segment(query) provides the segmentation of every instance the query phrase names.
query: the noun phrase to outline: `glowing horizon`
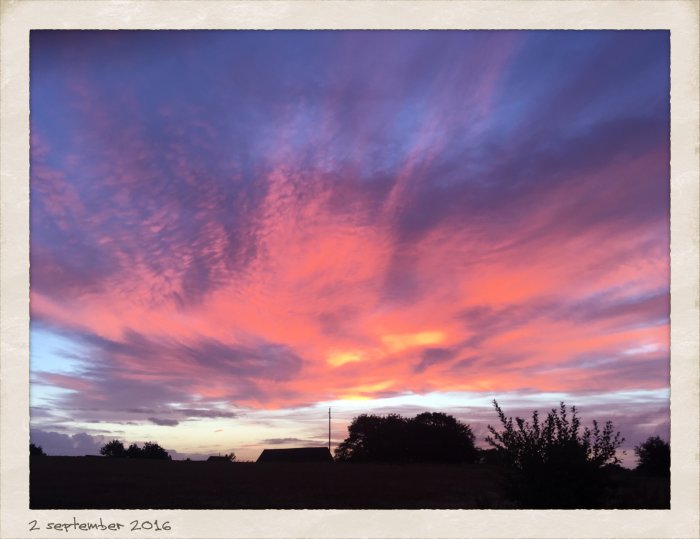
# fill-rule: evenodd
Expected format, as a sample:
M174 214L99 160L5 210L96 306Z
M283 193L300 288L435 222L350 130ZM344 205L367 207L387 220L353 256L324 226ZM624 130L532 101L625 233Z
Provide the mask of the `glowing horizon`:
M155 32L31 31L30 277L31 281L31 439L65 452L93 451L103 440L154 441L182 456L234 451L251 460L266 446L324 445L327 406L337 408L333 443L341 441L353 414L374 410L412 414L425 409L446 411L473 425L478 436L495 420L489 403L495 396L510 416L550 408L561 400L580 408L583 419L613 419L631 447L649 435L669 436L669 34L661 31L217 31Z

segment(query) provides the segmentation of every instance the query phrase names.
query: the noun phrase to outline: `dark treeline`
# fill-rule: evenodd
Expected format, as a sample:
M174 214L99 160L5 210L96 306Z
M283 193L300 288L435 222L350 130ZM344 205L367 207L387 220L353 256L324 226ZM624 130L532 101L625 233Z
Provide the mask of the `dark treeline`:
M618 451L625 440L609 421L602 425L593 420L591 428L583 428L575 406L568 410L564 403L552 410L542 419L536 410L530 421L520 418L507 417L495 400L494 407L500 422L500 427L487 426L490 434L485 440L492 449L480 452L474 445L474 436L469 426L444 413L424 413L410 419L394 414L386 416L359 415L348 428L348 436L336 449L335 460L354 462L426 462L471 463L481 454L481 461L496 466L500 473L501 487L517 508L604 508L606 498L614 488L614 476L626 472L619 465ZM638 460L637 470L645 475L670 476L670 446L658 437L653 437L634 449Z
M142 448L135 444L131 444L127 449L120 440L112 440L100 449L100 454L104 456L116 458L134 458L164 460L170 460L171 458L167 451L156 443L150 442L145 442Z

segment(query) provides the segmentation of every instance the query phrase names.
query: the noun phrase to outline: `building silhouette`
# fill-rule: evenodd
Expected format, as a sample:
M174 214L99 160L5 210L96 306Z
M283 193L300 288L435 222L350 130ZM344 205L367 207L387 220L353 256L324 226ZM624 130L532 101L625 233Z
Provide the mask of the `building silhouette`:
M264 449L258 458L256 462L260 463L271 462L333 462L332 456L328 447L310 447L306 448L270 449Z

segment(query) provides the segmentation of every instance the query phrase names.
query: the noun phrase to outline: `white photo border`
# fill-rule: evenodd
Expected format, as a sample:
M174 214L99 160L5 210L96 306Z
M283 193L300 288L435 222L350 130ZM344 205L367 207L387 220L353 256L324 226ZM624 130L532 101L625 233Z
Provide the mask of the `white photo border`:
M572 0L474 0L271 0L259 1L211 0L0 0L0 210L0 392L2 400L0 430L0 537L154 537L152 532L130 532L128 525L119 532L30 531L30 521L47 522L99 521L128 523L134 519L167 520L173 529L156 533L157 537L308 537L700 537L699 450L700 401L699 290L699 91L698 67L700 3L696 0ZM29 33L31 29L95 29L665 29L671 32L671 377L672 501L670 510L584 511L427 510L417 511L332 510L276 511L225 510L219 511L29 510L28 484L29 398Z

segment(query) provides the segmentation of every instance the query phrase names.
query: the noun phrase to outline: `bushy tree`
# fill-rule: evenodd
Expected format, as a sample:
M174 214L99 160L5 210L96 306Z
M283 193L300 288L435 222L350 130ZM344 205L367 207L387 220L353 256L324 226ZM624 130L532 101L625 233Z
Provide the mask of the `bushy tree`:
M452 416L442 413L432 412L434 413L425 412L408 421L408 440L410 451L409 458L415 461L472 462L476 459L477 452L474 443L474 436L469 426L462 423Z
M648 437L647 440L634 448L638 463L636 470L648 475L661 476L670 476L670 445L658 436Z
M224 457L228 459L229 461L234 462L236 461L236 456L234 452L232 451L233 452L224 455Z
M171 458L167 451L158 444L153 442L146 442L141 450L141 458L153 459L170 460Z
M425 412L413 418L405 418L396 414L381 416L364 414L356 417L348 428L349 435L335 450L337 460L361 462L472 462L476 456L474 437L469 426L444 413L433 413Z
M336 448L335 453L338 460L361 462L372 461L386 461L397 460L401 458L404 447L402 447L402 434L405 429L405 418L395 414L384 416L362 414L354 419L348 429L349 436Z
M36 445L32 443L30 443L30 456L46 456L46 454L41 446Z
M142 450L137 444L133 443L129 445L129 446L126 450L126 456L129 458L142 458Z
M533 412L532 424L520 418L507 418L495 399L493 403L503 429L499 431L489 425L488 429L491 435L486 438L487 443L496 449L506 466L507 486L511 495L522 507L535 508L593 508L599 506L604 488L603 465L620 463L616 452L624 440L619 432L615 433L612 422L608 421L601 431L598 422L593 420L593 429L585 428L581 432L581 423L574 406L569 414L564 403L549 412L545 420L541 422L537 411Z
M100 454L104 456L110 457L114 457L119 458L126 457L126 451L122 442L116 439L111 441L105 445L100 449Z

